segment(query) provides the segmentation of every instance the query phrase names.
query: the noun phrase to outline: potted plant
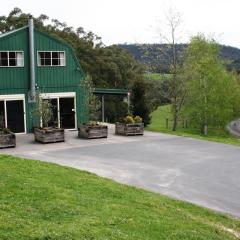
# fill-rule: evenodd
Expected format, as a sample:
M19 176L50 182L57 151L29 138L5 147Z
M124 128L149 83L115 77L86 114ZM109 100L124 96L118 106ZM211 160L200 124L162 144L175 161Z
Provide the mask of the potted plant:
M35 141L43 143L50 143L61 142L65 141L64 133L64 129L53 126L49 126L49 122L52 120L53 116L53 107L49 99L43 99L41 98L39 92L36 97L36 106L33 112L33 113L37 118L38 126L34 127L34 133Z
M117 122L115 125L115 134L118 135L132 136L137 135L143 135L144 133L144 123L142 122L142 118L138 116L133 117L131 116L126 116L123 120L122 122Z
M3 114L0 114L0 148L6 148L15 147L16 145L16 138L15 134L10 131L9 129L5 128L4 119Z
M97 118L98 120L100 114L101 104L98 98L98 97L93 94L92 83L92 79L88 76L87 76L84 84L88 94L87 97L86 101L88 112L88 114L90 121L84 124L80 124L78 128L78 137L81 138L90 139L103 138L107 138L108 134L108 126L102 124L97 121Z

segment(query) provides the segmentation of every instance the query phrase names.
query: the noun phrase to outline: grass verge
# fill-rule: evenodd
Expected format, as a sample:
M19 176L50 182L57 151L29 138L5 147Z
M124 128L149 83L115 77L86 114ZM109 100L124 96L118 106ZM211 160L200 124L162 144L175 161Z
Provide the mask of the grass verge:
M0 240L50 240L56 239L71 240L75 239L100 240L114 239L119 240L123 239L134 240L175 239L196 239L201 240L218 239L238 239L240 230L240 221L227 216L185 202L174 200L164 196L114 182L86 172L37 161L26 160L0 154Z
M199 131L195 129L185 128L182 127L182 123L179 123L179 127L178 127L177 131L173 132L171 129L172 122L170 121L169 120L169 125L167 129L166 126L166 121L167 117L170 120L172 119L170 105L160 106L156 111L155 110L152 114L152 122L146 129L146 130L159 132L171 134L181 136L190 137L205 140L219 142L227 144L235 145L240 146L240 139L238 138L233 137L226 132L217 130L210 129L209 132L208 136L201 135Z

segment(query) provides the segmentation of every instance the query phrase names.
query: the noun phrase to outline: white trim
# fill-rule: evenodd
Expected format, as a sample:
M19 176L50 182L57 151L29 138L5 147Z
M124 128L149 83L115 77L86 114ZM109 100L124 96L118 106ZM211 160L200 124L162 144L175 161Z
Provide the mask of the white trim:
M4 101L5 120L5 126L7 129L7 101L15 101L15 100L19 101L23 101L23 107L24 123L24 132L18 133L15 134L26 134L27 130L26 121L26 110L25 99L25 95L23 94L13 94L11 95L0 95L0 101Z
M76 92L60 92L58 93L41 93L40 96L43 99L57 99L57 114L58 120L58 127L60 127L60 109L59 98L74 98L74 106L75 124L75 128L71 129L65 129L68 130L76 130L77 128L77 119L76 102Z
M76 97L76 92L60 92L58 93L42 93L41 92L40 97L44 98L48 98L52 99L52 98L67 97Z
M37 66L40 67L65 67L66 65L66 51L62 50L64 51L57 51L59 50L55 51L51 51L39 50L37 52ZM64 54L64 65L52 65L52 58L53 60L52 55L53 52L60 52L58 53L63 52ZM41 65L39 56L39 52L50 52L51 54L51 60L50 58L51 62L51 65Z
M25 95L23 94L11 94L7 95L0 95L0 100L25 100Z
M8 59L7 57L8 62L8 66L0 66L0 68L6 68L4 67L9 68L17 68L15 67L19 68L24 67L25 63L24 65L24 51L20 50L12 50L8 51L4 50L0 50L0 52L7 52L8 54ZM17 66L10 66L9 63L10 58L9 57L9 52L16 52L14 53L21 52L22 54L22 61L23 65L19 66L15 65Z

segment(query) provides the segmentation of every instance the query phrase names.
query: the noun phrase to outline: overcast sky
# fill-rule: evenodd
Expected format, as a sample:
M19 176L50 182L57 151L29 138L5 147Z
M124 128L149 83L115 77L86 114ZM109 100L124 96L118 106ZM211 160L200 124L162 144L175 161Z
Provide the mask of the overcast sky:
M35 17L43 13L47 15L51 18L55 18L74 27L82 26L86 30L90 30L100 36L105 44L122 43L155 43L160 41L158 33L160 27L162 32L167 32L164 21L166 14L170 8L175 8L180 12L182 17L181 42L187 42L191 36L200 32L217 39L220 43L240 48L240 12L240 0L173 0L169 1L163 0L66 0L42 0L38 1L22 0L1 0L0 15L7 15L15 6L20 8L25 12L32 13Z

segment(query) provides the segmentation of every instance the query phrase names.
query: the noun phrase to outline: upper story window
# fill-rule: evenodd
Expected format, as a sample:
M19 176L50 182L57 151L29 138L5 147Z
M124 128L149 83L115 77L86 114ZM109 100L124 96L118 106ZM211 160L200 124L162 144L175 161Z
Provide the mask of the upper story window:
M65 52L61 51L39 51L38 54L38 66L65 66L66 61L65 60Z
M23 67L24 65L24 58L23 51L0 51L0 67Z

